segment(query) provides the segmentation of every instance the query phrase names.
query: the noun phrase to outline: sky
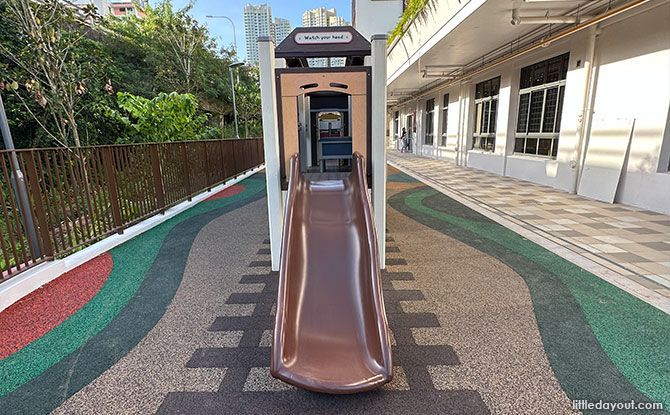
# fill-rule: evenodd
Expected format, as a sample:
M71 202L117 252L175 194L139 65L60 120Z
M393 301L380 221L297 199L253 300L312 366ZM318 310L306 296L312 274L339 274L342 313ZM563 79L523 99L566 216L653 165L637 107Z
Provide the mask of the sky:
M236 30L238 53L241 58L246 58L246 53L243 18L243 6L249 3L256 5L267 3L272 7L272 16L290 19L292 28L299 27L301 23L302 13L306 10L322 7L331 8L336 8L338 15L343 17L351 23L351 0L270 0L266 1L232 0L195 0L195 5L191 13L194 18L208 26L210 33L221 46L233 46L233 34L232 25L225 19L207 19L206 15L225 15L234 21ZM172 0L175 8L181 8L188 4L189 0ZM150 4L155 4L158 0L151 0Z

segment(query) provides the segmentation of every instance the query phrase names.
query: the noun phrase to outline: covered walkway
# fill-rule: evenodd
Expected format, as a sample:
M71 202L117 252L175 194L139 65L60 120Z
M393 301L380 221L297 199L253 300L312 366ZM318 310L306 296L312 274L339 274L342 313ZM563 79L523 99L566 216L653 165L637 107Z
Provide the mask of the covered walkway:
M394 151L390 151L388 157L390 164L433 186L441 191L574 263L661 309L670 313L670 216L623 205L604 203L536 184L475 169L460 167L451 162Z

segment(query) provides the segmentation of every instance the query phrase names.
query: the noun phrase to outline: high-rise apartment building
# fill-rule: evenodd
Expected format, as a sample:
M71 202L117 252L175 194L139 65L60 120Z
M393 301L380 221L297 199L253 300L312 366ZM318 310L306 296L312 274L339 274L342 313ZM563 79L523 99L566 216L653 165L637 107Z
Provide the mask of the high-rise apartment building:
M259 60L258 53L258 45L257 40L259 36L270 36L274 38L274 25L272 21L272 14L271 7L267 4L255 5L247 4L244 8L244 20L247 62L252 65L257 65Z
M305 11L302 17L302 27L317 27L340 26L345 26L349 24L343 17L338 16L335 8L327 9L323 7ZM342 58L312 58L308 60L310 67L340 66L344 66L345 60Z
M267 4L255 5L247 4L244 8L244 20L247 63L254 65L258 65L258 45L257 40L259 36L270 36L274 41L277 45L286 38L291 32L291 25L288 19L276 17L273 22L271 6Z
M303 13L302 20L302 27L307 27L341 26L348 24L342 16L338 16L335 8L327 9L324 7L308 10Z
M283 41L291 32L291 25L289 20L284 18L276 17L274 20L274 36L275 44L277 45Z
M336 16L329 16L328 19L328 26L344 26L348 25L348 23L343 17L335 15ZM330 9L334 11L336 9Z

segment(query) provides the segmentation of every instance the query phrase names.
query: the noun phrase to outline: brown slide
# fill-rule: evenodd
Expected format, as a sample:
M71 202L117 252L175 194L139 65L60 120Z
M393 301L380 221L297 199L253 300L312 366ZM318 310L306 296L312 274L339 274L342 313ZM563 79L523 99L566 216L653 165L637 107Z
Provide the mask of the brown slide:
M365 176L365 164L361 155L354 153L353 170L346 178L337 180L310 180L301 173L297 154L291 158L289 185L284 228L277 309L271 363L271 375L290 384L312 391L339 394L362 392L376 388L390 381L392 377L391 349L381 287L377 242Z

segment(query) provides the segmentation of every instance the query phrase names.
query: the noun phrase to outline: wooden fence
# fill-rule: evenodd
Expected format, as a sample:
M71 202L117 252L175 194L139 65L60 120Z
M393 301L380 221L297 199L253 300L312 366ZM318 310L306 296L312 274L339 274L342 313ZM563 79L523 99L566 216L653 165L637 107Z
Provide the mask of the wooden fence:
M66 255L93 243L113 233L122 233L124 229L150 216L163 212L168 208L263 163L263 145L261 139L241 139L237 140L217 140L85 147L74 149L58 148L7 150L0 151L0 202L2 209L0 248L1 282L41 262ZM25 184L26 192L21 192L21 179Z

